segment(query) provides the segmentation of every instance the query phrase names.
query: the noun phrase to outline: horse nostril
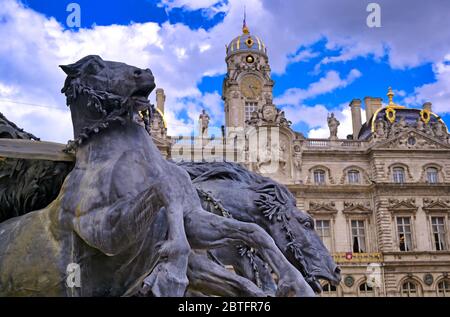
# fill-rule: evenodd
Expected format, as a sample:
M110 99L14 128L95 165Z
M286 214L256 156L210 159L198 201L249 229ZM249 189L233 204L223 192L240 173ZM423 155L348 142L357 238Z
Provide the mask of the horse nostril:
M341 272L341 270L337 265L334 271L336 274L340 274Z

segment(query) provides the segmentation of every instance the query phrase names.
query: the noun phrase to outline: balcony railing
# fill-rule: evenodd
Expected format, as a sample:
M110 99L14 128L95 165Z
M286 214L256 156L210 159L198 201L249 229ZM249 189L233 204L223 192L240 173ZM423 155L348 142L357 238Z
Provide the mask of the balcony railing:
M306 139L305 142L306 148L313 149L335 149L344 148L348 150L349 149L360 149L365 146L368 142L353 140L343 140L337 139L339 140L317 139Z

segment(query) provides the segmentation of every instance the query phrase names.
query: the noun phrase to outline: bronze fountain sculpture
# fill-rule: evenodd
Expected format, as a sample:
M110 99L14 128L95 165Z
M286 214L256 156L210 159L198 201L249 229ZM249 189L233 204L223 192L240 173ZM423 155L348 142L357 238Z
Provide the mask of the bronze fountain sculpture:
M35 186L24 193L3 190L19 184L21 179L13 179L0 175L0 204L5 221L0 223L0 296L184 296L211 295L234 296L314 296L314 291L320 291L319 277L338 284L340 277L339 270L315 232L311 217L295 208L295 200L285 187L271 180L247 171L239 165L230 163L176 164L163 158L147 132L139 112L149 108L148 97L155 85L151 71L116 62L106 61L97 56L88 56L73 64L61 67L67 75L63 90L71 111L75 140L68 145L76 154L75 164L70 168L59 168L57 173L47 166L35 179L51 174L65 180L50 184L56 188L45 195L35 196L40 186ZM72 263L80 265L82 286L73 288L67 286L67 267ZM248 198L237 204L228 198L240 194ZM49 205L34 212L34 207L47 198ZM28 197L38 197L30 203L20 203ZM236 273L228 271L224 265L232 265ZM21 213L10 213L19 204ZM1 165L0 170L12 167Z

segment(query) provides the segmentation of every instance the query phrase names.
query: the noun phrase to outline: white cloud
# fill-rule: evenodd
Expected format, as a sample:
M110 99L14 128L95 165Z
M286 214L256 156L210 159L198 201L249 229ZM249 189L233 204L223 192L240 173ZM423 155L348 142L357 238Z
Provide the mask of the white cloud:
M64 133L56 133L52 127L60 122L55 114L57 109L62 113L67 113L64 96L60 92L65 76L57 65L71 63L89 54L97 54L108 60L117 60L144 68L151 68L156 78L157 86L165 89L167 97L166 114L169 127L174 126L174 132L188 130L197 122L190 117L187 121L179 118L180 112L185 108L180 99L191 97L200 98L195 104L202 104L202 97L207 102L211 102L211 96L202 94L196 86L205 73L213 75L225 72L225 66L221 57L225 52L220 39L214 39L204 30L191 30L186 25L165 23L160 26L156 23L148 23L125 25L95 26L91 29L81 29L77 32L66 30L52 18L47 18L10 0L4 0L0 9L0 16L5 18L0 27L0 38L5 39L0 48L0 96L23 102L13 107L5 101L0 100L0 108L6 116L27 130L47 140L65 142L71 137L71 124L66 125ZM29 118L36 114L36 119L31 124ZM217 101L211 105L217 113ZM38 117L46 117L46 120L39 120ZM52 120L59 121L52 124L48 122ZM19 107L24 111L15 111Z
M430 100L433 104L433 111L439 113L450 113L450 53L442 63L438 63L432 68L435 74L436 80L434 83L424 85L415 89L415 92L413 96L408 99L413 103L420 104Z
M320 55L320 53L318 52L314 52L310 49L305 49L298 52L298 53L291 56L289 56L289 63L306 62L307 62L311 59L316 57Z
M174 131L187 131L196 125L196 114L190 114L185 121L179 115L186 109L198 111L203 101L194 102L190 107L183 101L207 97L196 88L203 76L222 74L226 71L224 60L225 54L224 45L241 32L243 3L237 0L224 1L214 0L165 0L160 3L169 11L176 7L186 10L205 10L207 17L222 11L226 13L223 21L209 29L193 30L182 24L139 23L127 25L96 26L74 32L63 29L54 18L49 18L21 6L12 0L2 0L0 11L0 37L2 41L0 48L0 94L16 100L53 107L66 111L64 98L59 92L65 76L58 68L58 64L71 63L88 54L98 54L107 59L118 60L141 67L151 68L155 75L157 86L165 89L167 97L166 109L169 127L179 125ZM444 56L450 53L450 30L447 13L450 9L450 1L435 1L433 5L417 0L410 0L407 6L397 1L379 0L382 10L382 29L369 29L365 23L367 15L365 2L321 0L307 2L276 0L272 1L247 0L247 20L251 33L259 35L267 46L273 73L283 74L287 64L314 57L316 53L311 51L309 45L325 38L327 48L339 51L338 57L324 59L323 63L343 62L362 56L382 57L387 54L390 65L399 68L412 67L428 62L434 63L437 82L417 88L417 100L425 98L433 102L437 111L448 112L448 64L444 63ZM298 108L303 100L344 86L362 75L356 69L344 78L331 70L321 80L305 89L295 88L281 96ZM71 125L67 126L65 133L53 134L50 122L29 121L23 112L14 113L18 105L12 106L0 101L0 109L22 126L46 139L62 141L70 133ZM31 110L46 112L48 120L52 120L54 110L23 105L30 117ZM297 52L301 46L305 50Z
M281 105L296 105L302 102L303 100L334 91L336 89L345 87L352 83L353 81L362 76L361 72L356 69L352 69L349 73L345 79L341 78L339 73L335 71L330 71L325 74L320 80L309 85L307 89L295 88L291 88L286 91L279 97L274 100L275 103Z
M229 9L226 1L220 0L162 0L158 5L161 7L165 7L169 11L175 8L181 8L189 11L202 10L203 15L210 19L214 17L217 13L225 12Z

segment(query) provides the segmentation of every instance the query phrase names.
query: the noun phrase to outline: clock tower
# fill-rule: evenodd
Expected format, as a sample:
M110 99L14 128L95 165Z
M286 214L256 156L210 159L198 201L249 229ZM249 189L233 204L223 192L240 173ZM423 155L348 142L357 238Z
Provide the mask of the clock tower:
M225 105L225 122L227 128L238 128L247 126L246 121L250 119L253 112L262 108L267 102L272 100L272 93L274 83L271 78L266 46L258 36L251 34L244 19L242 34L232 40L226 48L226 53L227 73L224 80L223 85L222 97Z

